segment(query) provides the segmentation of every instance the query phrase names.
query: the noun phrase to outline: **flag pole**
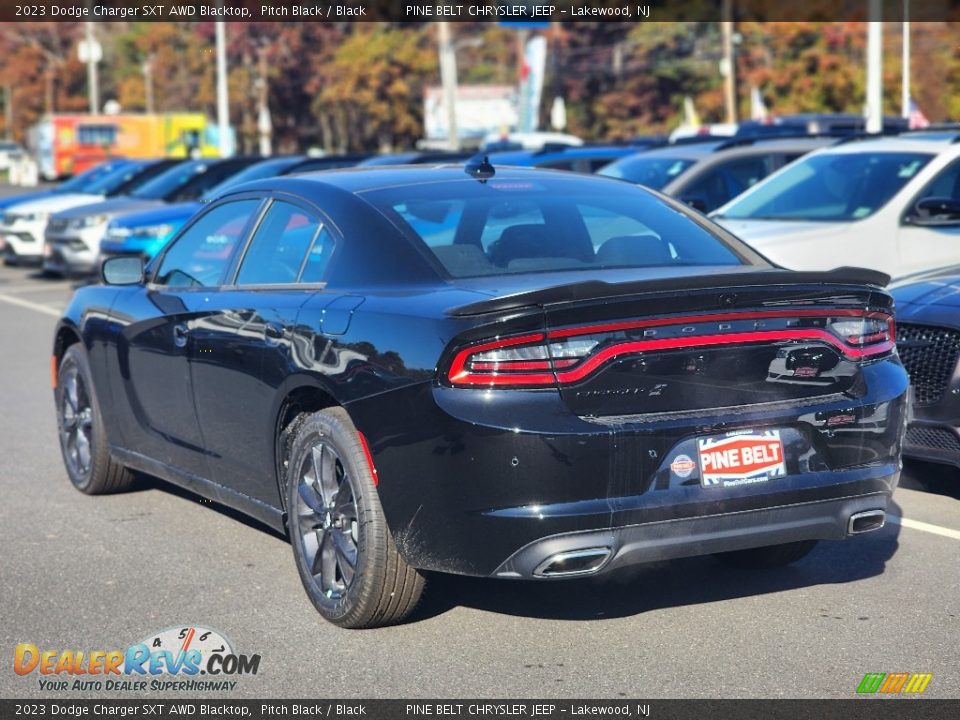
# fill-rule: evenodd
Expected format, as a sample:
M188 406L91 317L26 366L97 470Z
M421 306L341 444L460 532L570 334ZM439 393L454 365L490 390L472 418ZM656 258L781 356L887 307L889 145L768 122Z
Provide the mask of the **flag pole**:
M910 86L911 74L909 0L903 0L902 46L902 85L901 112L903 118L908 118L910 114L910 106L911 90Z

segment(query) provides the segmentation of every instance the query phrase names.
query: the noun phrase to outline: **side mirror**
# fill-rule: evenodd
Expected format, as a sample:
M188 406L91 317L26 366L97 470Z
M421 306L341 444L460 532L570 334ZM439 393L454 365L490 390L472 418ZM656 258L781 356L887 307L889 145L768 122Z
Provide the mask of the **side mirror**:
M108 285L136 285L144 283L144 262L142 257L137 256L111 257L104 261L101 267L101 275L104 283Z
M932 197L918 200L911 214L906 218L911 224L925 226L955 226L960 225L960 201L945 197Z
M707 203L702 197L696 196L689 196L685 197L681 197L680 200L687 205L701 213L707 213L708 209Z

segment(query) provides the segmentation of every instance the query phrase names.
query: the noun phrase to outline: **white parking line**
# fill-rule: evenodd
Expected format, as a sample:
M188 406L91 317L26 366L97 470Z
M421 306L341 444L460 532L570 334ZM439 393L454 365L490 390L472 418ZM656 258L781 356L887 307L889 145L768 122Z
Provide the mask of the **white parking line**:
M35 284L36 285L2 286L3 293L13 293L18 294L22 293L45 292L52 292L61 291L65 289L69 290L70 288L66 282L58 282L54 282Z
M936 525L901 517L888 515L887 519L889 522L898 524L904 527L913 529L957 540L960 540L960 531Z
M26 308L55 317L60 317L62 312L42 304L29 301L5 294L0 294L0 301Z

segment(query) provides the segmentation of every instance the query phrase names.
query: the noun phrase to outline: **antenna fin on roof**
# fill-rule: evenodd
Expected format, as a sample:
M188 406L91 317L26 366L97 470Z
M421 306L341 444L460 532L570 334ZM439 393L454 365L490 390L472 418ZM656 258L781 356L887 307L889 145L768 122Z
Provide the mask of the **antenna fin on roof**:
M494 176L496 171L493 165L491 164L487 155L480 153L471 158L465 165L465 172L476 179L485 182Z

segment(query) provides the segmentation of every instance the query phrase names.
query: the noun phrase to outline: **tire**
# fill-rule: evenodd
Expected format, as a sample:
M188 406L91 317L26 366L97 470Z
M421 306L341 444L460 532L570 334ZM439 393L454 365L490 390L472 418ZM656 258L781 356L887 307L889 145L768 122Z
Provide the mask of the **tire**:
M716 554L715 557L725 564L734 567L752 569L762 569L779 567L788 565L798 561L808 555L817 544L818 540L808 540L783 544L747 549Z
M89 495L115 493L127 490L134 480L134 474L111 458L99 406L94 389L87 356L81 344L77 343L69 347L59 365L55 395L60 445L67 473L73 485L82 492Z
M389 530L360 438L346 411L336 406L313 414L301 421L290 447L285 489L291 543L297 568L308 596L323 618L338 626L352 629L378 627L402 622L414 611L423 593L425 582L423 575L407 564L400 555Z

